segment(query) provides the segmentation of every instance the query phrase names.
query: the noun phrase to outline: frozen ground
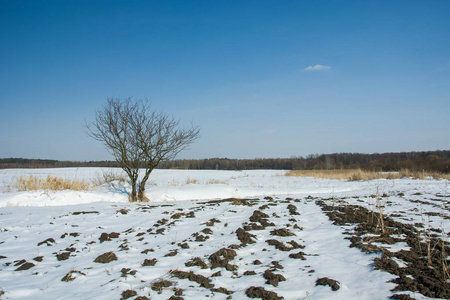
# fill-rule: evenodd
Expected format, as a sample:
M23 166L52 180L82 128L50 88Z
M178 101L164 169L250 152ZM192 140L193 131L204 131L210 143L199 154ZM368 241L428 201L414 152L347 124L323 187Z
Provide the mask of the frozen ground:
M376 199L381 199L384 214L402 223L413 224L419 223L440 233L447 240L450 227L450 187L446 181L429 180L423 181L406 179L351 182L310 178L286 177L284 171L191 171L157 170L150 177L146 193L151 203L133 204L127 202L128 185L117 182L105 184L87 192L63 191L18 192L10 187L16 178L32 175L44 178L48 175L70 179L90 180L112 169L88 168L0 170L0 295L0 299L118 299L122 298L187 299L248 299L247 294L250 287L261 287L287 299L388 299L396 285L390 281L397 276L374 268L373 260L379 253L365 254L358 249L349 247L350 242L343 233L349 229L332 223L314 199L327 199L330 205L353 204L374 210ZM339 281L339 289L335 292L328 286L316 285L317 279L324 277ZM398 251L408 246L398 243L390 246L390 251ZM428 299L419 293L401 292L417 299ZM220 201L227 198L249 199Z

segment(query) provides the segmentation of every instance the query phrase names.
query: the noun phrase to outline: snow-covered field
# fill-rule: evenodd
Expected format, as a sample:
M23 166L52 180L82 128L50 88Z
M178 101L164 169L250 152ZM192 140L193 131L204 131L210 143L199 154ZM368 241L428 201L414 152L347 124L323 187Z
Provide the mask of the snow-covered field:
M397 285L389 281L397 276L374 268L374 260L380 253L367 254L349 246L350 242L343 233L349 228L334 225L313 199L325 199L333 204L345 201L346 205L356 204L374 211L377 198L383 203L383 213L402 223L413 224L421 223L441 234L447 241L450 228L450 186L445 180L377 180L356 182L284 176L285 171L201 171L155 170L151 175L145 191L150 203L128 203L129 184L116 182L104 184L89 191L39 191L17 192L12 186L16 178L32 175L45 179L49 175L68 179L91 180L106 172L122 172L117 169L83 168L35 169L0 170L0 299L147 299L204 299L248 299L250 287L257 287L255 294L271 290L284 299L387 299L396 292L390 291ZM316 285L318 279L325 277L339 281L339 289L335 292L328 286ZM390 245L390 251L397 251L408 247L401 243ZM401 292L417 299L429 299L419 293Z

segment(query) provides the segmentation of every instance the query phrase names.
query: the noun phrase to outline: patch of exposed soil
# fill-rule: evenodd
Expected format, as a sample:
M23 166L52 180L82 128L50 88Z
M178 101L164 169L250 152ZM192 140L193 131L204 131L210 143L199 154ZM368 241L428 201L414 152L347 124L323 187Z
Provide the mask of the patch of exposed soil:
M389 273L399 276L391 282L398 284L394 291L406 291L419 292L426 297L450 299L450 283L445 280L443 261L448 265L450 261L447 256L450 251L450 247L439 238L430 238L431 256L428 255L428 244L419 239L422 230L410 224L404 224L386 216L382 216L357 205L351 205L331 206L326 204L324 200L317 200L316 202L333 222L333 224L343 226L356 224L349 239L351 243L350 247L357 247L366 252L383 252L382 257L375 259L375 268L389 272ZM390 252L386 246L400 241L404 242L409 246L408 250L402 250L395 252ZM390 258L395 257L405 262L406 266L401 268ZM370 237L361 237L370 233Z
M151 288L153 290L159 292L157 293L161 293L164 288L167 288L173 285L174 283L170 281L164 279L160 279L152 283Z
M104 232L104 234L103 232L99 238L100 243L102 243L106 241L111 241L111 239L115 238L119 238L120 234L120 233L113 232L109 233L110 234Z
M228 295L230 295L234 293L234 291L227 290L226 288L220 287L218 288L212 288L211 291L214 292L222 293Z
M43 241L38 243L37 246L42 246L40 245L46 244L47 246L51 246L57 242L52 238L49 238Z
M71 252L61 252L63 253L56 254L56 257L58 261L60 261L67 260L70 256Z
M142 262L142 266L153 266L157 263L157 259L155 258L151 259L145 259L143 263Z
M78 212L73 212L72 215L76 215L87 214L99 214L99 212L97 211L82 211Z
M211 219L204 224L207 226L214 226L215 223L221 223L221 221L215 218L214 218L212 219Z
M268 220L269 216L259 210L255 210L250 218L249 217L250 222L256 223L260 223L261 230L269 226L274 226L276 225L272 222L268 222ZM244 227L245 230L251 230L253 229L247 229ZM252 226L251 224L248 226ZM256 228L253 230L257 230Z
M187 279L191 281L197 282L201 287L207 288L209 289L214 287L214 284L211 284L209 279L205 276L193 273L192 271L188 272L176 270L172 270L170 273L175 277L179 278L180 279Z
M255 243L255 240L252 239L257 237L256 236L252 234L248 233L248 232L241 228L238 228L236 231L237 237L243 246L246 246L247 244L251 244Z
M271 231L270 232L271 235L280 236L292 236L296 235L289 230L290 229L285 228L281 228L279 229L275 229Z
M76 279L79 275L81 275L85 276L87 274L80 272L82 271L74 270L70 270L61 280L61 281L66 282L72 281Z
M268 280L265 282L272 285L275 287L277 287L279 282L282 281L286 281L285 277L283 275L274 273L270 270L266 270L263 275L264 279Z
M131 270L131 268L122 268L121 271L121 277L127 277L129 275L136 276L134 275L138 272L135 270Z
M99 263L108 263L112 261L114 261L118 259L114 252L106 252L97 257L94 261L94 262Z
M325 286L327 285L331 287L332 291L336 291L339 290L340 286L340 283L337 281L336 280L325 277L321 278L318 278L316 281L316 286L320 285Z
M279 300L284 298L279 296L274 292L265 290L263 287L258 287L252 286L246 290L246 295L250 298L260 298L264 300Z
M300 251L297 253L293 253L289 254L289 257L294 259L298 259L305 260L307 259L303 256L306 255L304 252Z
M128 290L123 291L121 294L122 298L120 299L127 299L133 297L137 295L137 292L133 290L128 289Z
M297 207L295 205L289 204L287 207L289 211L290 215L300 215L297 210Z
M19 271L28 270L34 267L36 265L30 262L26 262L22 264L21 263L20 267L19 267L13 271Z
M218 267L223 267L227 269L229 271L233 271L237 269L237 266L229 264L229 261L234 259L234 258L237 254L235 250L225 248L221 248L221 249L212 254L208 258L211 264L211 269L214 269Z
M198 266L203 269L206 269L207 267L206 263L199 257L196 257L192 259L185 263L185 266L188 267Z

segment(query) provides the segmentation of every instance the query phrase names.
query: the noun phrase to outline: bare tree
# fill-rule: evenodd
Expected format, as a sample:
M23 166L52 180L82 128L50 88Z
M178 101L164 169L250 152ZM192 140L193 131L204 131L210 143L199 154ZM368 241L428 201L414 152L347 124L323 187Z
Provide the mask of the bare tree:
M147 101L132 101L130 97L124 100L110 98L102 109L96 112L95 120L90 123L86 123L86 134L103 143L129 177L131 182L132 190L130 197L131 202L148 200L145 196L145 185L153 169L157 167L160 162L174 159L179 152L187 148L199 135L199 128L193 125L189 128L182 128L178 120L164 113L151 110L150 106ZM146 170L137 188L140 167Z

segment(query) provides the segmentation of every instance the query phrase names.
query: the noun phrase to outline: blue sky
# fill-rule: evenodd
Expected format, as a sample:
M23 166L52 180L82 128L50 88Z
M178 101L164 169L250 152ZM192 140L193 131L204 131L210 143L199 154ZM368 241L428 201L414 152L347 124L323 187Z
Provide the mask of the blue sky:
M178 158L205 158L218 157L241 158L304 156L317 153L352 152L367 153L450 149L450 1L223 1L72 1L20 1L0 0L0 157L18 157L84 161L112 159L104 147L84 133L84 120L92 120L95 112L111 97L149 99L155 109L171 114L186 124L193 123L201 127L201 138L192 145L191 149L180 154Z

